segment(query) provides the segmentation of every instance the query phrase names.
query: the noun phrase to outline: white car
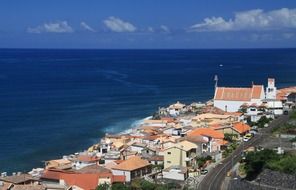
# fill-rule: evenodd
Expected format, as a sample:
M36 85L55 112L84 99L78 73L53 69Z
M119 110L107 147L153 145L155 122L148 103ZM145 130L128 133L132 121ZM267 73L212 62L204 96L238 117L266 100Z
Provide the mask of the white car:
M247 142L252 138L252 134L249 133L247 134L243 137L243 141L246 142Z

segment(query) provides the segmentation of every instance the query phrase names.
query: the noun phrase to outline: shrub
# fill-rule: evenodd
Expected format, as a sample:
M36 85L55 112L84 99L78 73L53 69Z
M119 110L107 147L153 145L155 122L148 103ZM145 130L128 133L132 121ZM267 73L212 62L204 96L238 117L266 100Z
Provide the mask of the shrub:
M95 189L98 190L109 190L110 186L109 184L103 183L105 184L101 184Z
M113 190L131 190L131 187L122 183L114 183L111 188Z
M275 160L272 160L267 163L267 167L273 170L274 170L290 174L296 174L296 156L288 155L287 155L283 157L283 158Z
M259 152L251 152L246 155L246 161L245 159L246 165L245 163L245 168L247 175L247 179L248 179L252 180L256 178L258 174L259 174L269 161L273 160L277 160L281 157L272 150L266 149Z

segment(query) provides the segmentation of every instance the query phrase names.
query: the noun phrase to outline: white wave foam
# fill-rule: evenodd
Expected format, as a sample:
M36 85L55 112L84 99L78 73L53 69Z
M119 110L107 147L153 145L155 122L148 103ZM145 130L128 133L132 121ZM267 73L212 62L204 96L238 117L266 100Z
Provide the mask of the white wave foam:
M153 117L151 116L140 119L131 119L119 122L116 123L110 126L105 128L104 132L106 133L110 133L127 134L132 132L132 130L138 127L142 124L143 124L144 120L150 119Z

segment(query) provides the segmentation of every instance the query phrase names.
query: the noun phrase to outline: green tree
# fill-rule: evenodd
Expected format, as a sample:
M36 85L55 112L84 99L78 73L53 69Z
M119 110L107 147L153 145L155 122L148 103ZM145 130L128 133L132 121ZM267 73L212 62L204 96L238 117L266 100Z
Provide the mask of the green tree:
M245 159L246 165L245 163L245 168L247 175L247 179L252 180L256 178L257 176L262 170L266 165L269 162L273 160L277 160L280 159L280 155L276 154L273 150L266 149L258 152L251 152L246 155L246 161Z
M156 185L148 181L144 180L142 180L141 183L141 189L144 190L154 190L156 186L154 186Z
M97 190L109 190L110 186L109 184L105 183L104 184L100 184L96 189Z
M122 183L114 183L111 188L113 190L131 190L131 187Z

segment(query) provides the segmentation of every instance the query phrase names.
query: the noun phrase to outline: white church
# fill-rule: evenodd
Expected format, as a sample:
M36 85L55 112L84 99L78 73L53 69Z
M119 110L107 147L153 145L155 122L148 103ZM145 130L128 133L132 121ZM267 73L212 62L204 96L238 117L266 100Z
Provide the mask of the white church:
M259 106L265 104L268 109L273 112L274 115L281 115L283 112L283 106L281 101L276 99L277 89L275 85L275 79L269 77L268 84L264 92L264 85L253 85L248 88L243 88L221 87L216 86L215 90L214 101L214 106L223 110L227 112L234 112L238 111L243 104L248 105L254 105Z

